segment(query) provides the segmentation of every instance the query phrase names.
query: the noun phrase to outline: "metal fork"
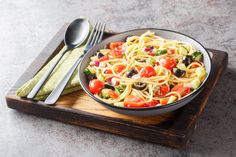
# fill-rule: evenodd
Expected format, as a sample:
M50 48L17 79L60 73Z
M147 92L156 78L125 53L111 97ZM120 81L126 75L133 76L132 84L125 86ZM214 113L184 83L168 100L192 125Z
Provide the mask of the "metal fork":
M105 27L106 25L102 23L96 23L93 28L86 44L83 55L80 56L73 65L68 71L56 87L50 94L44 102L49 105L51 105L55 103L57 101L63 90L67 84L72 75L78 66L85 53L95 45L95 44L99 43L102 39L104 33Z

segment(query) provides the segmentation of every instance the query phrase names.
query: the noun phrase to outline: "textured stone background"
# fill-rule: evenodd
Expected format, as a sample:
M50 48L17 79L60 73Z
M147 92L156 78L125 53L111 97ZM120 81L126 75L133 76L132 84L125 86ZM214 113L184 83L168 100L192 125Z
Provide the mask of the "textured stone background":
M40 0L7 0L9 1L0 0L0 81L1 86L0 91L0 156L68 156L139 156L165 156L169 157L174 156L192 156L196 157L205 156L223 157L224 156L236 156L236 86L236 17L236 0L220 0L216 1L210 0L197 0L147 1L121 0L108 1L62 0ZM85 128L65 124L21 113L8 109L5 102L4 97L7 90L17 79L45 45L65 22L69 22L81 15L88 17L92 22L99 21L103 21L107 23L107 28L117 31L121 31L141 27L154 27L172 29L185 33L197 39L207 47L228 51L229 55L229 65L224 75L213 93L203 114L198 122L198 126L188 146L182 150L178 150L127 138L113 135Z

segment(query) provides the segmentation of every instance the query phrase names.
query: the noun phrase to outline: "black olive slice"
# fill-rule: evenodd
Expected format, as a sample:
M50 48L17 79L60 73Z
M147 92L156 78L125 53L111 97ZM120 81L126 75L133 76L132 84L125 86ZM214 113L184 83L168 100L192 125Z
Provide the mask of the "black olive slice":
M91 73L91 74L86 75L88 81L95 79L97 79L96 74Z
M180 77L184 75L186 72L185 70L177 69L179 68L174 68L173 70L174 74L176 77Z
M186 66L187 66L193 62L193 57L189 55L188 55L183 58L183 62L185 65Z
M133 88L137 89L138 90L142 90L146 88L146 83L138 82L133 84Z
M114 86L108 85L110 84L105 84L104 87L112 90L115 90Z
M126 75L129 79L130 78L136 74L138 73L135 69L131 69L127 71Z
M99 58L100 58L104 56L105 55L99 52L97 54L98 59Z

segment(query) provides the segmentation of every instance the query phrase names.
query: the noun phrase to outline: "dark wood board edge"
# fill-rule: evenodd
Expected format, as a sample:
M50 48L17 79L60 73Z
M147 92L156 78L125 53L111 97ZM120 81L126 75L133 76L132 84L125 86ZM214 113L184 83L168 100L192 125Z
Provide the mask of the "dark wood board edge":
M72 109L56 108L48 106L44 104L39 104L27 103L23 101L21 102L15 99L7 98L8 107L22 112L50 119L53 119L62 122L82 126L107 132L124 136L160 144L173 147L178 148L182 147L185 143L182 137L170 131L154 128L156 129L144 128L143 126L135 125L127 123L120 121L109 119L109 120L105 117L98 115L93 115L89 113L81 111L76 111Z
M12 108L20 111L25 112L44 117L72 124L79 125L96 128L97 129L114 133L127 136L137 136L132 134L130 135L129 134L125 135L125 133L120 133L123 131L117 126L125 126L129 128L129 129L133 129L139 127L144 127L136 125L138 124L133 125L132 123L128 124L124 122L115 119L110 121L110 128L113 124L119 128L116 128L118 132L114 131L114 129L107 129L102 126L104 124L98 125L98 124L90 126L89 123L86 126L85 122L87 123L87 118L92 116L87 113L83 112L72 112L75 110L70 110L66 108L57 109L59 108L53 108L50 110L42 104L30 101L31 100L25 100L19 103L15 94L15 90L25 81L33 77L34 74L42 67L41 65L45 64L49 58L53 54L59 52L63 45L62 40L63 42L64 32L67 26L68 25L64 25L56 35L46 47L39 55L34 61L31 65L10 90L6 96L6 100L9 108ZM184 146L188 138L195 127L197 116L187 119L183 117L179 117L177 122L175 126L170 130L169 129L167 133L165 129L157 129L157 127L153 128L145 128L148 134L151 132L155 133L155 136L164 136L164 138L166 134L171 134L172 139L166 139L163 142L159 139L157 139L156 143L158 143L171 146L170 144L164 143L170 140L172 141L172 146L177 148ZM103 121L107 127L107 120L102 116L96 116L92 115L95 119L99 118L99 120ZM72 121L70 114L73 113L74 120L79 120L74 118L76 117L79 118L84 116L83 122L79 123L81 121ZM57 112L62 113L67 112L67 118L63 117L63 118L57 116L53 117L55 115L57 115ZM179 124L184 122L183 121L181 121L185 119L188 125L186 126L179 127ZM146 139L146 141L156 142L152 139ZM200 114L205 105L199 111L198 116ZM142 136L140 137L133 137L141 139L145 137ZM44 115L44 113L48 113L53 115ZM224 53L227 59L227 53L220 51ZM217 52L219 50L210 50ZM37 108L39 110L31 109L33 108ZM22 109L19 105L24 106ZM176 130L179 131L175 134ZM38 112L42 110L44 112ZM136 132L140 132L140 128L139 130ZM182 109L187 111L187 109Z
M198 107L192 108L192 104L191 106L186 105L182 110L182 114L177 118L180 119L176 121L172 129L177 130L178 130L178 133L183 133L181 134L186 135L182 137L187 140L184 141L187 143L195 128L196 128L196 124L197 120L203 111L208 101L208 99L212 93L217 83L227 67L228 63L228 55L226 52L218 50L210 49L207 50L213 53L213 57L212 59L214 63L216 63L212 73L211 79L209 81L207 88L202 91L202 93L200 93L198 97L205 95L204 98L204 102L200 105L198 105L198 102L193 103ZM186 119L185 115L187 114L194 115L190 118ZM216 62L217 58L218 59L220 58L223 60L220 62ZM215 74L216 70L217 68L217 75ZM183 126L182 124L189 124ZM226 64L221 64L224 63Z

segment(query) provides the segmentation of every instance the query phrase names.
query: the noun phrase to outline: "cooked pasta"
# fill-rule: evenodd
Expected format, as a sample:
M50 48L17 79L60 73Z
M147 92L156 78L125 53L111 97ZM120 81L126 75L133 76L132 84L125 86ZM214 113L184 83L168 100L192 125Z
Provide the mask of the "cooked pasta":
M110 43L103 49L99 50L96 55L92 56L89 65L84 71L88 79L89 87L90 90L95 96L103 101L117 106L138 108L141 107L148 107L168 104L176 101L186 96L198 88L205 78L207 74L202 60L203 54L194 48L191 44L186 42L175 40L166 39L156 35L154 32L148 31L138 36L127 37L126 42L119 41Z

